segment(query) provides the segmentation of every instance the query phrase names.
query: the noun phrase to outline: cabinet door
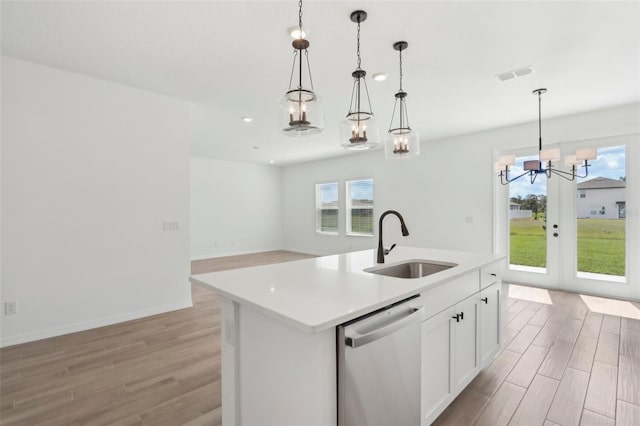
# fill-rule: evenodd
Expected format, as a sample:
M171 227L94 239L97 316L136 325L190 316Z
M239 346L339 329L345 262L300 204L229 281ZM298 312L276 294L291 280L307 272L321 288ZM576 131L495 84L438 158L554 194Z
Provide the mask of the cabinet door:
M451 319L454 326L454 378L455 394L463 390L478 373L480 369L479 364L479 300L476 294L457 304L453 316L459 315L459 320Z
M496 282L480 292L480 350L481 368L483 369L489 365L500 350L500 326L501 314L500 310L501 282Z
M454 343L453 328L455 324L454 315L455 311L452 307L422 323L422 366L421 395L422 405L421 409L422 415L422 425L430 425L454 398L454 387L452 374L453 370L453 347Z

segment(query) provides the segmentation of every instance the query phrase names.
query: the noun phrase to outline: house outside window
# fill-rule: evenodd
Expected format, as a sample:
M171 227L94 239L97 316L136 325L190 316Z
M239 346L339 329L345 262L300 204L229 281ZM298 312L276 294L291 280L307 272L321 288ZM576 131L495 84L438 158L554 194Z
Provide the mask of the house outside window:
M586 191L584 190L578 190L579 199L580 198L586 198Z
M350 235L358 235L373 236L373 210L374 204L373 179L364 179L360 180L346 181L346 232Z
M339 211L338 192L338 183L335 182L328 183L316 184L316 232L325 234L338 235L338 215Z

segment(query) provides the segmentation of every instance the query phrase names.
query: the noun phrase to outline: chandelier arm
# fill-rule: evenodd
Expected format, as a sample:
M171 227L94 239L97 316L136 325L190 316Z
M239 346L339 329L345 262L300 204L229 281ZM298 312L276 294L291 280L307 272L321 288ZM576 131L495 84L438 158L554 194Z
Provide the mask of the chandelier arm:
M410 124L407 109L405 104L404 112L405 110L405 118L406 128L409 129L410 129Z
M362 81L364 82L365 90L369 107L369 112L372 116L373 114L373 112L370 100L367 83L366 84L366 80L363 76Z
M582 166L585 170L585 172L584 176L578 175L577 174L575 175L579 178L586 178L588 175L588 166L589 168L590 164L589 165L586 159L584 163ZM575 169L575 164L574 167L573 165L574 169Z
M398 101L397 97L395 102L392 115L391 120L389 127L389 133L391 133L391 129L393 128L393 121L395 114L396 108Z
M305 56L307 64L308 72L310 83L310 87L313 92L314 88L312 78L311 70L309 62L308 50L306 48L305 50Z
M292 82L293 80L293 76L295 71L296 57L298 53L298 50L296 49L293 50L294 56L291 72L289 86L289 92L291 89Z
M351 100L350 101L349 108L347 116L349 116L353 111L353 109L354 95L356 91L356 87L357 81L355 78L354 81L352 88Z
M574 172L568 172L560 170L554 169L549 169L552 173L569 181L574 181L576 176Z
M508 170L504 171L501 170L499 176L501 177L501 181L502 185L506 185L524 176L529 173L529 171L525 171L525 172L515 177L510 179L508 176ZM503 179L503 178L503 177L507 179Z

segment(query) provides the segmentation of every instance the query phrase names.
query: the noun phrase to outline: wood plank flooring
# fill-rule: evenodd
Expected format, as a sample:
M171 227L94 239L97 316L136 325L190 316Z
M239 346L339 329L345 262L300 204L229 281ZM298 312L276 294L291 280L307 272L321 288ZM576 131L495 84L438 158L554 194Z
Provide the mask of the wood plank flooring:
M503 302L502 351L490 366L482 372L433 423L439 426L483 425L543 425L582 426L601 425L640 426L640 320L633 318L622 318L605 313L592 311L579 295L555 290L531 289L531 297L527 301L527 287L515 286L519 298L504 297ZM538 302L540 292L545 292L552 304ZM629 303L636 311L640 316L640 303ZM510 286L503 283L503 294L509 295ZM483 395L487 400L480 399L478 395Z
M195 307L110 326L0 349L0 425L78 425L93 424L134 425L217 425L221 424L220 353L220 320L216 296L210 289L193 285L192 290ZM519 286L516 298L506 297L503 301L503 349L491 366L481 373L436 421L436 425L603 425L640 426L640 321L591 311L578 295L557 291L548 291L553 305L526 299L527 289ZM283 251L192 261L193 274L307 258L311 256ZM505 283L504 294L510 289Z

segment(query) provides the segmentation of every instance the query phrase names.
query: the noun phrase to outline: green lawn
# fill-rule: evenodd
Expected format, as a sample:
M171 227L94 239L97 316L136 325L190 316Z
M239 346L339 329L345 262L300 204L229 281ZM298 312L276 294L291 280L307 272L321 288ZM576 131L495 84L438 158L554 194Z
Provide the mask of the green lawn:
M578 271L621 276L625 276L625 219L578 219ZM541 219L512 219L510 233L510 264L542 267L546 267L546 231L541 227L546 223Z

